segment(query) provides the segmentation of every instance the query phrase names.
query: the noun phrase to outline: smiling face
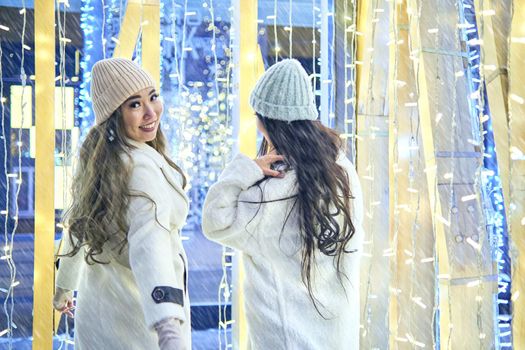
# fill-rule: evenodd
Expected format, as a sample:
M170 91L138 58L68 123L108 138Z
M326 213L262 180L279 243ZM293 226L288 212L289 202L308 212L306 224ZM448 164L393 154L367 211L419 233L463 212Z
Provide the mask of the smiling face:
M121 110L126 136L137 142L146 142L153 141L156 137L158 128L163 110L163 105L159 98L158 94L154 88L146 88L129 97L121 106Z

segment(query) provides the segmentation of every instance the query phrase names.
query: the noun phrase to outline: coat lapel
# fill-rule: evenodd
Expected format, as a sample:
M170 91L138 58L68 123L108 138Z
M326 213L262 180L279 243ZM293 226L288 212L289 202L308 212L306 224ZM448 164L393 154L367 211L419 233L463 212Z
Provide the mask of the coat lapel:
M185 203L186 208L189 208L189 200L183 188L181 183L179 174L169 165L162 155L150 146L148 144L135 141L131 139L127 139L126 141L135 147L145 152L159 167L164 177L169 184L183 199Z
M181 182L180 182L178 173L165 162L161 168L161 170L165 178L172 188L177 191L184 200L185 202L186 207L189 208L189 200L184 190L183 190Z

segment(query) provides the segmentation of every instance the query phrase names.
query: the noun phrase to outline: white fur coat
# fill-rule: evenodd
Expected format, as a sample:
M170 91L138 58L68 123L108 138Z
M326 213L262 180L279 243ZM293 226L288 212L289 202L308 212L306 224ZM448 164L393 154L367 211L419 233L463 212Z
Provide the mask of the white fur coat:
M319 253L315 255L316 263L312 268L313 292L323 319L316 310L301 279L301 241L296 210L292 209L294 199L279 200L296 194L296 176L294 171L287 172L284 178L271 178L256 186L251 186L264 177L262 171L253 160L241 154L236 157L225 169L217 182L210 188L203 210L203 231L208 238L241 251L245 270L244 293L249 342L252 350L268 349L277 350L359 350L359 325L360 321L359 292L360 259L364 234L362 227L363 210L361 186L353 165L343 154L337 162L348 172L353 197L351 210L355 233L347 248L358 249L356 253L345 255L342 262L343 279L341 284L337 277L333 258Z

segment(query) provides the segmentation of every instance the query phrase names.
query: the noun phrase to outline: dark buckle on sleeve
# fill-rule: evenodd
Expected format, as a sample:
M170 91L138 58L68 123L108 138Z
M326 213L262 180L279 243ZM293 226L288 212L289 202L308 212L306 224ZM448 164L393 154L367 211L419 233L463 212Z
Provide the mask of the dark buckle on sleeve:
M165 286L156 286L153 290L151 295L155 303L159 304L162 303L169 302L177 304L184 307L184 294L183 290L171 287Z

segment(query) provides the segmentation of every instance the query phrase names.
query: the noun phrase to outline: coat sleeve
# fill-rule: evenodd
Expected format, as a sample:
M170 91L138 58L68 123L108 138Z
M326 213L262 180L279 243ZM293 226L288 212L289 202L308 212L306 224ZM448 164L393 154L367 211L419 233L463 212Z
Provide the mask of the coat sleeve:
M181 302L155 300L153 296L158 287L174 289L178 292L185 293L184 282L184 277L176 275L174 264L174 254L170 229L170 204L166 202L165 194L166 189L161 185L165 182L160 181L163 177L161 170L153 161L144 157L136 157L134 161L130 182L130 191L131 195L127 218L129 225L128 237L130 265L140 292L146 324L152 329L154 325L161 320L170 317L174 317L182 322L186 321L183 305L185 297Z
M84 259L84 248L82 247L76 254L70 257L66 256L60 257L58 269L55 280L55 286L63 289L72 290L78 290L80 278L84 270L86 263ZM72 243L66 231L65 230L62 237L61 250L60 254L66 254L72 251Z
M261 215L256 215L261 205L256 201L261 199L261 195L257 193L257 189L251 186L264 177L262 170L254 161L245 155L239 154L226 167L217 181L209 190L202 210L202 226L204 234L210 239L219 243L250 253L250 250L257 248L257 241L253 231L248 226L256 228ZM254 203L249 203L251 199Z

